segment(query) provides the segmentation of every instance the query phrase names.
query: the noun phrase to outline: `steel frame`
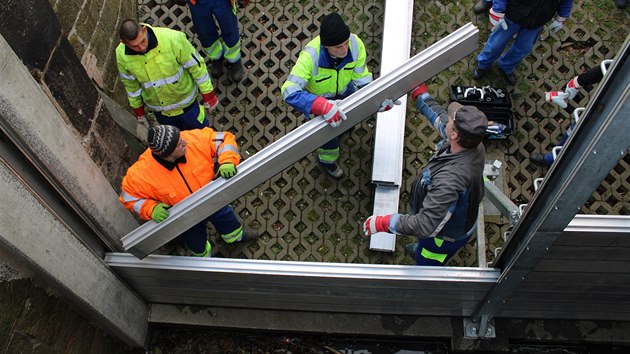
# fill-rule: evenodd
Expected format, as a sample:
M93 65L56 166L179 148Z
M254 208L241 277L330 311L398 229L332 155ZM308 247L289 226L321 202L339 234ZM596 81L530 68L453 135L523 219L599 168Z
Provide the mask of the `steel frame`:
M376 112L384 99L401 97L411 90L420 82L425 81L459 60L477 48L478 38L478 29L469 23L423 51L388 74L381 77L362 89L359 94L353 94L339 103L340 108L346 113L347 119L339 128L333 128L321 119L314 119L300 126L285 136L274 142L239 165L239 174L229 180L219 179L207 185L173 207L169 218L159 224L152 221L147 222L121 239L124 248L139 258L143 258L222 207L239 197L316 149L331 138L344 132Z
M627 118L630 114L630 35L629 35L606 75L598 87L567 142L517 224L495 264L503 270L501 277L471 316L471 321L485 327L509 295L514 291L567 227L578 228L571 224L577 213L601 182L625 154L630 146L627 136ZM602 218L589 218L589 223ZM627 230L627 220L622 222ZM602 220L616 220L606 218Z

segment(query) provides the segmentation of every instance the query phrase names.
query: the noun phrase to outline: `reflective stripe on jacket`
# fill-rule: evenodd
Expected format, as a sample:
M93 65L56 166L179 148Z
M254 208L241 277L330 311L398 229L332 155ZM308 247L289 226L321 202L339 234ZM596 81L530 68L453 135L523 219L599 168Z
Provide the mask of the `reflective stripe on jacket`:
M190 105L197 97L197 86L201 93L209 93L214 89L204 61L197 51L187 39L185 33L169 29L145 25L149 36L154 36L158 45L144 54L127 54L124 43L120 43L116 49L117 64L122 83L125 87L131 107L136 108L144 105L154 111L159 111L166 115L177 115L182 113L182 109Z
M145 220L150 220L153 209L159 202L172 206L210 182L215 177L213 159L217 159L219 164L226 163L238 164L240 160L237 143L233 134L229 132L216 132L210 128L195 129L181 132L179 136L187 142L186 162L177 164L172 170L167 169L154 158L149 148L141 155L136 163L129 168L122 182L122 192L118 200L128 209L135 213Z
M281 90L283 99L292 107L305 114L308 120L313 100L319 95L332 100L344 98L372 81L372 76L366 65L366 52L364 44L356 34L351 34L349 40L349 48L348 53L339 64L335 66L335 61L321 44L320 37L316 37L308 43L300 53L297 61L283 85Z

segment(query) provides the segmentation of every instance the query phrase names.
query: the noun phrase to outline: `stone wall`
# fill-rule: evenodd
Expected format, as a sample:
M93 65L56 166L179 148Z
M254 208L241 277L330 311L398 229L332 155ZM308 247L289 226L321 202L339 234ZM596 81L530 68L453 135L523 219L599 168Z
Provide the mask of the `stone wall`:
M39 285L30 278L34 276L24 269L20 269L14 262L10 265L6 262L11 256L0 251L0 328L0 353L90 353L94 354L123 353L134 353L139 351L131 348L106 333L92 324L60 298Z
M122 87L117 87L117 72L115 62L114 49L118 42L116 32L120 19L136 16L136 1L124 0L4 0L0 6L0 33L6 40L56 106L67 124L71 126L77 137L115 189L119 190L122 177L127 167L136 160L131 154L130 145L139 145L137 139L133 138L117 124L103 102L99 90L128 107Z

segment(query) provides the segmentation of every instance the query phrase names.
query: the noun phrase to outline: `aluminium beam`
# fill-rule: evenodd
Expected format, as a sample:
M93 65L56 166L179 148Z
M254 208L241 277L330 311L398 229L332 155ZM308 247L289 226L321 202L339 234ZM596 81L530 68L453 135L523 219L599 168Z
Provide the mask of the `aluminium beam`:
M407 102L405 96L400 98L401 104L386 112L378 113L376 118L375 141L373 152L372 181L375 185L373 214L377 215L397 213L399 208L399 195L402 176L404 134ZM387 0L385 6L385 11L380 75L389 73L409 59L410 54L413 11L413 0ZM396 235L386 232L374 233L370 238L369 250L393 252L395 248Z
M499 308L521 283L527 275L545 255L549 248L564 231L593 192L627 152L630 145L627 135L627 118L630 114L630 36L629 34L609 70L602 80L559 156L553 165L511 234L510 238L495 263L503 272L499 280L471 316L473 322L479 323L482 318L491 319Z
M478 40L478 29L469 23L423 51L390 73L381 77L339 103L340 108L347 114L347 120L337 128L330 127L323 119L312 119L268 146L239 165L239 173L228 180L218 179L202 188L171 208L171 214L166 220L160 223L149 221L122 238L123 248L139 258L143 258L222 207L231 202L283 170L334 137L348 130L377 111L382 101L388 98L396 99L411 91L419 82L423 82L464 57L477 48Z

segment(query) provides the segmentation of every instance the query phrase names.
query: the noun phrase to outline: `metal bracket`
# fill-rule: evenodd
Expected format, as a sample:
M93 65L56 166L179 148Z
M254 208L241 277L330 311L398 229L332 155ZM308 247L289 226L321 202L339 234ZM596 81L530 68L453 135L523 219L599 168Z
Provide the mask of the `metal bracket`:
M496 338L496 332L494 322L494 320L489 320L488 322L487 316L482 316L479 323L475 322L468 318L463 318L464 330L464 338L469 339L485 339Z

